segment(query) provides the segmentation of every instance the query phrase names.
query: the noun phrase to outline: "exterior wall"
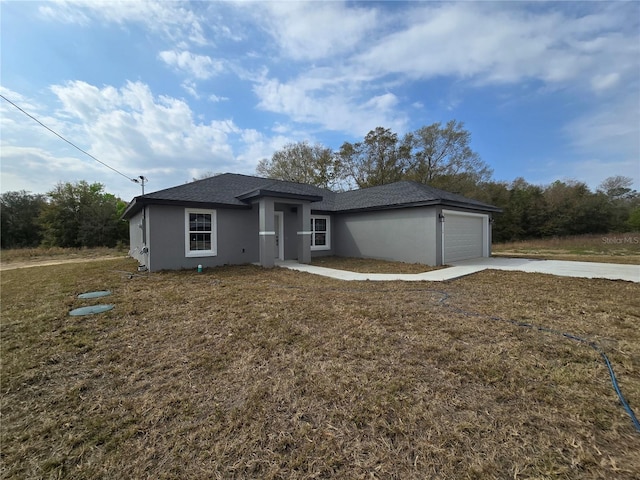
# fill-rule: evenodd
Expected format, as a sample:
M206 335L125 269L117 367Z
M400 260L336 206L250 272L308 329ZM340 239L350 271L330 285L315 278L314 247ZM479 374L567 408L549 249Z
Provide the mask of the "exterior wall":
M195 269L200 263L204 268L230 264L240 264L259 262L258 209L256 205L252 210L226 209L216 209L217 247L217 255L208 257L185 257L185 208L176 206L149 205L147 209L147 221L149 230L148 239L153 239L149 244L149 261L147 265L150 271L177 269ZM135 226L136 215L130 220L130 235Z
M437 226L438 220L436 208L431 207L410 208L348 214L341 214L333 216L333 248L336 255L347 257L360 257L434 265L438 264L438 251Z
M259 206L257 202L250 210L217 208L216 213L216 255L207 257L185 257L185 208L177 206L149 205L145 207L145 214L139 212L130 219L130 255L151 271L175 269L195 269L200 263L204 268L230 264L260 263ZM330 216L330 235L331 249L310 251L311 257L334 255L349 257L362 257L431 265L441 265L443 260L443 230L447 225L440 222L438 214L451 215L454 209L461 213L472 213L463 209L435 207L418 207L367 212L335 214ZM298 235L311 227L307 225L300 229L302 204L276 202L273 210L283 212L284 226L284 259L299 260L300 251L310 239L309 235ZM490 229L489 215L472 212L483 217L483 237L487 239L482 255L490 255ZM145 238L148 254L143 250Z

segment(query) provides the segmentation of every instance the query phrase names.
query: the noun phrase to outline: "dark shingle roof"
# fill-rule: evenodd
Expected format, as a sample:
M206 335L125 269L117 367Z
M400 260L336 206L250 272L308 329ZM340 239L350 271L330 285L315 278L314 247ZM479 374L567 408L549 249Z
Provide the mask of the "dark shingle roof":
M316 211L335 212L374 210L423 205L434 205L438 204L463 207L487 211L500 211L496 207L415 182L405 181L357 190L338 193L311 185L237 174L226 173L220 175L136 197L129 205L123 216L129 219L146 204L169 204L189 206L239 208L249 208L251 200L264 196L298 199L311 202L311 208Z
M335 211L351 211L390 208L397 208L409 205L431 205L442 204L450 206L456 206L491 211L499 211L498 208L469 198L425 185L420 183L409 181L401 181L393 183L340 193L336 195Z

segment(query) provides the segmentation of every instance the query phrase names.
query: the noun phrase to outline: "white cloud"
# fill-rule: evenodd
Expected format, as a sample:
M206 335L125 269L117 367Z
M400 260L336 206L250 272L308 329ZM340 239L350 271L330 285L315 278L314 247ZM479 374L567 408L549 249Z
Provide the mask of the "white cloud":
M570 123L563 132L577 153L607 163L639 159L637 97L628 98L629 90L637 92L640 51L637 30L637 6L630 2L555 4L468 2L461 3L275 2L216 3L141 1L115 2L81 0L47 2L38 7L44 17L81 26L110 24L129 29L143 28L145 38L159 46L151 55L181 74L177 81L171 74L162 79L162 91L189 98L217 103L233 99L226 104L204 106L213 111L232 106L236 109L210 122L209 112L193 110L186 100L154 95L146 84L139 82L118 87L74 81L50 87L63 107L56 112L28 99L17 99L53 126L99 157L132 174L155 172L164 179L187 165L195 171L244 170L288 141L323 130L360 137L379 125L401 133L409 126L410 118L431 118L449 108L463 108L468 89L483 95L485 86L518 86L506 92L513 98L524 94L546 95L556 93L572 112L574 108L591 111ZM257 115L246 122L255 130L243 130L232 121L242 122L250 96L240 92L250 81L260 109L283 116L266 125ZM12 144L26 120L13 115L3 119L3 146ZM239 76L238 85L214 85L207 91L203 82L225 71ZM26 144L48 152L48 143L34 134ZM118 73L123 78L148 78L144 69ZM222 38L240 43L227 49L215 44ZM421 88L437 90L421 97L413 94Z
M329 56L334 57L351 52L378 26L378 11L374 8L350 7L341 2L264 2L243 4L252 10L259 25L269 32L285 55L295 60L311 60L324 58Z
M63 104L63 112L71 118L81 120L90 148L91 154L132 175L142 173L146 175L150 172L165 173L175 172L184 167L211 169L213 165L225 165L232 166L235 162L231 137L241 135L241 130L230 120L221 120L204 123L195 122L191 108L182 100L166 96L154 96L147 85L139 82L129 82L120 89L109 86L98 88L84 82L76 81L51 87Z
M638 107L640 103L640 97L637 92L613 103L605 103L577 118L565 126L564 133L567 137L573 150L583 159L579 162L570 163L569 166L578 178L589 177L591 181L602 180L613 175L622 175L632 177L636 186L640 186L640 165L638 161L640 157L640 111Z
M213 60L212 58L206 55L201 55L186 51L167 50L159 53L159 58L168 65L179 71L183 71L190 76L202 80L210 78L216 74L222 72L224 68L222 62Z
M200 96L197 91L197 86L195 82L190 80L186 80L181 83L181 87L190 95L197 100L199 100Z
M365 5L354 9L336 1L321 12L310 12L308 3L270 3L264 9L267 13L266 23L281 26L268 30L282 50L294 60L332 60L319 65L313 64L290 80L272 72L252 77L260 108L288 116L294 121L316 124L329 129L357 135L379 125L402 131L408 120L395 90L417 81L449 77L461 88L540 81L547 91L568 87L594 91L610 90L637 75L640 46L632 39L637 36L632 29L619 28L626 11L614 7L597 9L595 13L580 16L558 8L541 10L529 6L479 3L413 3L399 15L390 6L382 12ZM343 37L350 39L333 50L328 46L334 39L331 27L326 37L316 34L317 17L331 14L344 18ZM449 110L459 106L463 99L459 93L445 104ZM362 26L350 31L349 20L359 16L365 19Z
M256 164L261 158L270 157L273 151L293 139L278 134L268 137L254 129L242 130L230 119L219 119L206 122L196 121L194 113L185 101L171 97L154 95L146 84L139 82L128 82L121 89L108 85L101 87L78 81L50 87L62 106L53 116L37 115L48 125L98 159L131 178L142 174L149 178L147 192L169 187L192 179L184 172L225 172L254 173ZM139 187L68 145L16 110L11 109L6 102L2 102L2 191L25 189L40 193L48 191L59 181L98 181L107 185L107 190L126 199L139 194ZM35 101L3 88L2 93L32 107L31 113L38 114Z
M90 18L79 9L73 9L59 1L39 6L39 11L42 16L64 23L72 24L73 23L85 26L90 22Z
M551 83L581 82L581 77L600 70L602 65L611 65L621 75L637 66L638 46L630 46L632 30L624 34L611 32L623 13L607 10L583 17L571 17L556 10L540 13L521 8L497 8L494 4L472 3L434 4L418 3L406 17L406 25L393 33L382 37L369 48L354 58L355 69L380 76L398 74L414 79L425 79L447 76L469 79L481 83L510 83L530 79L536 79Z
M615 103L604 105L587 113L568 124L565 128L565 132L574 148L582 152L608 157L616 157L620 155L625 155L636 160L640 157L640 112L638 108L640 101L638 92Z
M188 4L177 2L161 2L150 0L141 0L116 2L101 0L56 0L39 7L40 14L53 20L68 23L88 24L92 18L97 18L118 24L133 22L145 25L149 30L158 32L175 41L186 41L198 45L204 45L208 43L203 30L203 19L189 8Z
M377 111L390 111L396 106L398 102L398 98L394 94L390 93L385 93L385 94L373 97L363 104L365 108L370 108Z
M253 87L260 100L259 107L263 109L287 115L295 121L316 124L328 130L341 131L357 136L363 135L377 126L384 126L393 130L402 131L406 125L406 116L398 114L394 108L397 102L395 95L388 93L380 96L362 97L362 93L356 94L345 88L334 88L334 91L320 91L310 88L305 80L282 83L275 79L265 79Z
M286 144L292 142L292 138L280 135L272 137L267 137L257 130L251 129L244 130L241 136L243 147L237 158L239 162L244 165L246 170L253 174L255 173L255 167L258 161L265 158L271 158L273 152L280 149Z
M55 155L45 149L34 147L24 147L9 145L4 145L2 149L3 160L2 171L3 190L27 189L41 192L43 183L49 190L58 181L76 181L82 178L86 178L101 172L101 165L88 157L80 158L84 155L76 150L77 156L63 156ZM15 188L15 181L20 181L22 186ZM5 188L9 183L13 188ZM57 179L52 182L50 178ZM29 172L28 176L23 174Z
M208 98L210 102L216 103L226 101L230 100L229 99L229 98L221 96L215 95L216 94L211 94Z
M614 72L607 74L597 74L592 78L591 83L593 90L598 91L607 90L615 86L619 83L620 79L620 74Z
M620 160L611 161L607 159L595 157L593 158L583 159L578 162L571 162L565 165L558 166L558 169L567 171L566 178L577 179L587 184L594 192L600 184L606 179L613 176L620 175L629 177L633 179L633 189L640 189L640 168L636 159Z

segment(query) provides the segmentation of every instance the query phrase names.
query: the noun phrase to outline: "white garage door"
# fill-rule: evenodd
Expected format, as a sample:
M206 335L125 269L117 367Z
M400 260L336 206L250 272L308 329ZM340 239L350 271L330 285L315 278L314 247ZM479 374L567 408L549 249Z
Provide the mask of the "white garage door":
M448 263L468 259L482 257L484 252L485 229L484 225L486 218L480 215L463 215L444 211L445 221L443 225L444 231L444 263Z

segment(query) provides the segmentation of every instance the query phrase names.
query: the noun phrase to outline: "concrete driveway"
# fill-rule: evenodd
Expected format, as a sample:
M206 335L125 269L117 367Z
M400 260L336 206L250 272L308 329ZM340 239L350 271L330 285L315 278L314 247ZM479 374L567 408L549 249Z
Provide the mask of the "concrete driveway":
M623 280L635 282L640 282L640 265L618 264L587 262L551 260L543 260L516 258L493 257L468 260L453 263L453 267L472 268L478 271L489 269L530 272L528 273L543 273L563 276L585 278L601 278L615 280Z
M454 262L451 267L417 274L384 274L360 273L333 269L298 263L294 261L279 262L277 266L342 280L355 281L361 280L380 281L400 280L405 281L446 281L475 273L488 269L529 272L530 273L543 273L562 276L585 278L599 278L640 282L640 265L631 265L585 262L549 260L537 260L518 258L490 257Z

